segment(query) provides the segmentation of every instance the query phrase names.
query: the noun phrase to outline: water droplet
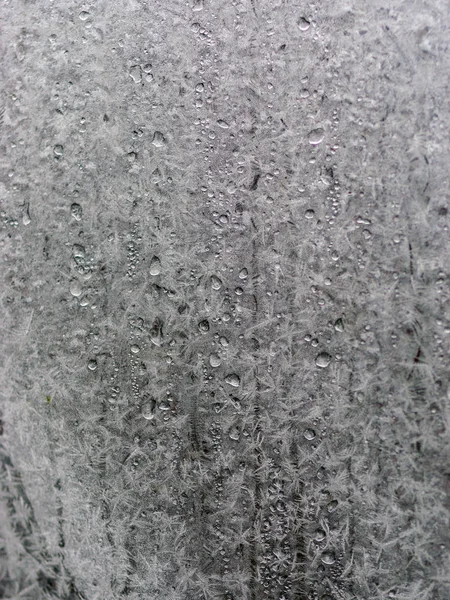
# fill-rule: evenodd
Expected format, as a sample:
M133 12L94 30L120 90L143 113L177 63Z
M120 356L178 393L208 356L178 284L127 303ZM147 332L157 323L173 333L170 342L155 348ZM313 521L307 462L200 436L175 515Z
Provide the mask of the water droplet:
M212 289L216 290L220 290L222 286L222 282L220 278L219 279L216 275L212 275L211 278L211 283Z
M223 214L219 216L219 222L222 224L228 224L229 220L227 215Z
M220 366L221 364L221 359L218 354L214 353L212 353L209 358L209 360L211 367L216 368Z
M315 531L314 538L317 541L322 541L325 539L326 535L325 531L321 528L319 528Z
M230 439L235 440L233 441L238 441L240 437L240 432L237 426L232 426L229 431L229 435Z
M69 289L71 294L75 297L77 297L81 296L82 291L82 287L79 281L75 279L70 282L70 284Z
M221 346L226 347L229 345L229 341L228 340L225 336L221 336L219 339L219 344L220 342Z
M135 83L140 83L142 80L141 67L138 65L134 65L130 68L129 73L130 77L132 78Z
M82 21L84 21L88 19L90 15L89 16L89 12L85 11L81 11L79 14L79 19Z
M149 271L152 276L156 276L160 274L161 272L161 263L159 257L155 256L151 259Z
M310 144L314 146L319 144L323 141L325 134L325 130L322 128L317 128L309 132L308 136L308 140Z
M300 17L297 22L298 28L302 31L307 31L310 27L310 23L306 18L302 17Z
M239 387L240 383L240 379L238 375L234 373L230 374L228 374L225 378L225 382L232 387L236 387L235 388Z
M203 10L204 6L204 0L194 0L192 8L193 12L198 12Z
M333 512L337 509L338 505L338 501L336 500L331 500L327 505L327 509L329 513Z
M131 345L130 349L133 354L136 354L140 352L140 347L136 344L132 344L134 345Z
M62 145L58 144L54 146L54 152L55 156L62 156L64 152L64 149Z
M159 131L155 131L153 136L152 143L155 147L162 147L165 143L165 138L161 132Z
M304 434L305 439L306 439L309 441L313 440L316 436L316 434L314 430L309 428L305 430L303 436Z
M323 353L318 354L316 358L316 365L320 368L325 368L330 364L331 360L332 357L327 353L325 352L321 352Z
M243 293L243 288L241 287L236 287L235 289L235 293L237 296L241 296Z
M240 272L239 273L239 278L242 280L246 280L248 277L248 272L247 268L242 268Z
M308 219L313 219L315 215L315 211L312 209L307 209L305 213L305 218Z
M336 331L341 332L345 331L344 330L344 323L342 318L338 318L335 322L334 326Z
M72 203L70 208L72 217L77 221L80 221L82 217L82 208L80 204L76 203Z
M31 223L31 220L29 212L29 204L28 202L25 206L24 211L22 218L22 220L23 224L27 226L28 225Z
M198 323L198 327L199 331L203 333L207 333L209 331L210 327L208 320L204 319Z
M324 551L321 557L322 562L327 565L331 565L335 563L335 556L334 552L330 551Z
M87 365L89 370L94 371L97 369L97 362L95 359L91 359L88 361L88 365Z
M82 245L78 244L74 244L72 248L72 253L74 258L84 258L85 254L85 249Z
M141 413L143 418L147 420L151 420L154 419L153 408L153 406L151 402L147 402L142 406Z
M217 123L220 128L227 129L229 128L229 124L224 120L220 119L217 122Z

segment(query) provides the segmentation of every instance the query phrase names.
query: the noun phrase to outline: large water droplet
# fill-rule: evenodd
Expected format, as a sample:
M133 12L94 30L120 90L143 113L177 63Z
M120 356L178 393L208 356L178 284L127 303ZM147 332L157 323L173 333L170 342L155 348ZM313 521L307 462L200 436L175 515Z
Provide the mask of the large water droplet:
M309 441L313 440L316 436L316 434L314 430L309 428L305 430L303 436L304 434L305 439L306 439Z
M308 140L310 144L314 146L319 144L323 141L325 134L325 130L322 128L317 128L309 132L308 136Z
M203 333L207 333L209 331L210 327L208 320L204 319L198 323L198 327L199 331Z
M130 351L134 354L136 354L140 352L140 348L137 344L133 344L132 346L131 344Z
M163 134L159 131L155 131L153 136L152 143L155 147L162 147L165 143L165 139Z
M142 406L141 413L144 419L149 420L155 419L154 418L153 409L153 405L151 402L147 402Z
M69 289L71 294L75 297L79 297L81 295L82 291L82 287L79 281L75 279L70 282L70 284Z
M78 244L74 244L72 248L72 254L74 258L84 258L85 254L85 249L82 245Z
M97 362L95 359L91 359L88 361L88 365L87 365L89 370L94 371L97 369Z
M306 18L302 17L300 17L297 22L298 28L302 31L307 31L310 27L310 23Z
M345 331L344 330L344 323L342 318L338 318L335 322L334 326L336 331L341 332Z
M28 225L31 223L31 219L29 211L29 203L27 203L22 217L22 221L24 225Z
M319 528L315 531L314 538L317 541L322 541L325 539L326 535L325 531L321 528Z
M229 431L229 435L230 439L235 440L233 441L238 441L240 437L240 432L237 426L232 426Z
M329 513L333 512L337 509L338 505L338 501L336 500L331 500L327 505L327 509Z
M239 279L244 280L246 280L248 277L248 272L247 268L242 268L239 273Z
M82 217L82 208L80 204L76 203L72 203L71 206L71 215L75 220L80 221Z
M134 65L130 68L129 72L130 76L133 80L136 83L140 83L142 79L141 68L139 65Z
M332 357L327 353L325 352L321 352L323 353L318 354L316 358L316 365L320 368L325 368L330 364L331 360Z
M235 388L239 387L240 383L240 379L238 375L234 373L230 374L228 374L225 378L225 382L232 387L236 387Z
M212 289L216 290L220 290L220 289L222 286L222 282L220 278L215 275L212 275L211 278L211 283Z
M209 360L211 367L215 368L219 367L221 363L221 359L219 355L215 353L212 353L209 358Z
M324 551L321 557L322 562L327 565L331 565L335 563L336 558L334 552L330 551Z
M161 270L161 263L159 257L155 256L151 259L149 271L152 276L156 276L160 274Z
M224 120L220 119L217 122L217 123L220 128L227 129L229 128L229 124Z

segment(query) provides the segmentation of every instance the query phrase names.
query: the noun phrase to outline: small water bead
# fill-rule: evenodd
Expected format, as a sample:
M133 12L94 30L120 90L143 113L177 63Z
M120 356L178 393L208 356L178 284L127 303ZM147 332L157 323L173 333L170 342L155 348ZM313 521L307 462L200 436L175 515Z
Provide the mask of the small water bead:
M70 282L69 290L72 295L72 296L77 297L81 296L82 291L82 287L80 282L75 279Z
M224 120L220 119L217 122L218 126L223 129L227 129L229 128L229 124Z
M236 287L235 289L235 293L237 296L241 296L243 293L243 288L239 287Z
M317 128L309 132L308 136L308 140L310 144L314 146L319 144L323 141L325 134L325 130L322 128Z
M313 219L315 215L315 211L313 209L309 209L305 211L305 218L308 219Z
M330 551L324 551L321 557L323 564L330 565L334 564L336 560L334 552Z
M161 272L161 262L158 256L155 256L151 259L149 271L152 276L156 276L160 274Z
M228 216L225 214L223 214L219 216L219 222L222 224L228 224L229 220Z
M140 352L140 348L137 344L133 344L132 346L131 344L130 351L134 354L136 354Z
M97 362L95 359L91 359L88 361L88 365L87 365L89 370L94 371L97 369Z
M219 344L220 342L221 346L226 347L229 345L229 341L228 340L225 336L221 336L219 339Z
M225 378L225 382L232 387L236 388L239 387L240 383L240 379L238 375L234 373L230 373L232 374L228 374Z
M64 149L62 145L58 144L54 146L54 152L55 156L59 157L63 155L64 151Z
M306 439L309 441L313 440L316 436L316 434L314 430L309 428L305 430L303 436L304 434L305 439Z
M82 208L80 204L76 203L72 203L70 208L71 212L71 215L76 221L80 221L82 217Z
M318 354L315 362L317 367L322 368L326 368L330 364L331 360L332 357L327 353L325 352L321 352L323 353Z
M208 320L204 319L198 323L198 327L199 331L203 333L207 333L209 331L210 327Z
M215 275L214 275L212 276L211 277L211 283L212 289L216 290L216 291L221 289L222 285L222 282L220 278Z
M239 279L244 280L246 280L248 277L248 272L247 268L242 268L239 273Z
M152 143L155 147L162 147L165 143L165 138L163 134L159 131L155 131L153 136Z
M221 359L219 355L215 353L212 353L209 358L209 360L211 367L216 368L220 366L221 364Z
M89 17L90 16L89 12L85 11L81 11L79 14L79 19L82 21L86 21Z

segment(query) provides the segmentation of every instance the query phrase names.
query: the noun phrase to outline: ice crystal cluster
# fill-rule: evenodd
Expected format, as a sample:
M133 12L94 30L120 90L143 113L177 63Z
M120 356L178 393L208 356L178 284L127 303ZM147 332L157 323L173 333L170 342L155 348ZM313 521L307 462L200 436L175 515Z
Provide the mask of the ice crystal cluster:
M445 0L315 0L4 0L1 7L0 180L1 259L0 598L12 600L443 600L450 598L450 455L449 134L450 14Z

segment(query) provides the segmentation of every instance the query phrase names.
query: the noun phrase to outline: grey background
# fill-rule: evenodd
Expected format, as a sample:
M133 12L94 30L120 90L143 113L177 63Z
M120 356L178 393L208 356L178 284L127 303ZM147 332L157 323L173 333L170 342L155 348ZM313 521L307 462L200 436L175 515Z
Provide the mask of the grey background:
M220 600L444 600L449 597L449 303L448 168L449 14L447 2L235 0L74 2L9 0L1 5L1 396L0 597L5 598Z

